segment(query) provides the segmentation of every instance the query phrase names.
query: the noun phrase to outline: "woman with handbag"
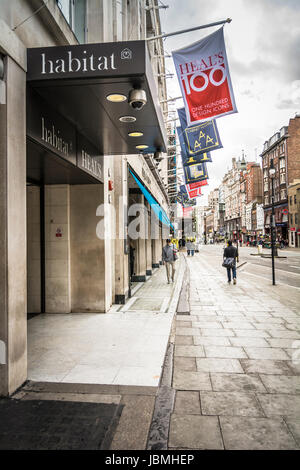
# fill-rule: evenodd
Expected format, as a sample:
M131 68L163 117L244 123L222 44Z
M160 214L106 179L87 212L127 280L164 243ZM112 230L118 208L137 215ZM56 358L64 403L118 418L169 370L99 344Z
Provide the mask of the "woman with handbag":
M223 266L227 268L227 272L228 282L230 285L231 281L231 272L232 270L233 284L236 284L236 259L238 262L238 252L237 248L232 245L232 241L230 240L228 241L228 245L229 246L224 249L223 260Z

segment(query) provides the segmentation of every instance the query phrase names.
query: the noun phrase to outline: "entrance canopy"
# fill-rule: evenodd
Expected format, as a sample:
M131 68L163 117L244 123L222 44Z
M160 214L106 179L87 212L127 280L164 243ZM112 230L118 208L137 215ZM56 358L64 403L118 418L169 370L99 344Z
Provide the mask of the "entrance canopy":
M139 154L142 150L136 147L141 145L144 152L166 151L166 138L163 117L158 98L150 61L145 40L124 42L38 48L28 48L28 62L27 83L41 99L75 127L77 131L96 147L101 155ZM129 103L134 89L144 90L146 94L146 104L139 110ZM134 104L138 106L138 97Z

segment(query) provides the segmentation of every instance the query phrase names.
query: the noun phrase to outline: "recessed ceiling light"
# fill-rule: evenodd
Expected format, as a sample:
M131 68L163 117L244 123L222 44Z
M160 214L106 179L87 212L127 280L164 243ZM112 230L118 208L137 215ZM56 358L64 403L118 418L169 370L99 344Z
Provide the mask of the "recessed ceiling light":
M146 145L142 144L144 145L137 145L136 148L140 150L141 150L145 149L149 147L150 146Z
M131 132L127 134L131 137L140 137L144 135L143 132L139 132L137 131L135 132Z
M122 102L127 100L127 97L125 95L119 94L111 94L106 97L106 98L108 101L115 102L115 103Z
M137 121L135 120L137 119L133 116L123 116L119 118L120 121L125 123L129 123Z

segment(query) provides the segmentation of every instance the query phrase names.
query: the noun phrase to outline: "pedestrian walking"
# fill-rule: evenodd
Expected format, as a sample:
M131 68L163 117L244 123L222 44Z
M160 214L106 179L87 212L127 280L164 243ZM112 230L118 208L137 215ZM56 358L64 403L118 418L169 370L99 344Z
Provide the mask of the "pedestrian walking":
M237 248L232 245L232 241L230 240L228 241L228 245L229 246L224 249L223 258L223 266L227 268L227 272L228 282L230 285L231 281L231 272L232 274L233 280L233 284L236 284L236 261L238 261L238 252Z
M177 252L176 247L172 244L170 239L168 239L165 246L163 247L162 256L163 263L165 264L168 284L170 283L170 270L171 272L171 281L174 282L175 270L175 262L177 259Z
M194 241L191 241L190 244L190 250L191 256L194 256L195 250L195 245Z
M188 257L190 255L191 249L191 243L189 239L188 239L186 243L187 253Z

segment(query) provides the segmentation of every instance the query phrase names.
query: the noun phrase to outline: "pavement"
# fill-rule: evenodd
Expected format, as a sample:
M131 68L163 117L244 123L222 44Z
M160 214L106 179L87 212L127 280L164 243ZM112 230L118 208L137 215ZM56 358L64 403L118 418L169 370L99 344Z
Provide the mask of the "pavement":
M89 372L76 377L76 381L66 380L70 375L70 370L58 381L53 381L47 367L56 362L51 353L51 333L44 327L44 334L39 337L38 316L30 320L38 348L43 344L50 348L41 359L44 365L39 372L48 373L48 380L33 378L12 398L23 401L44 400L117 405L121 411L109 441L109 450L200 450L204 449L291 450L300 448L300 292L298 268L300 260L299 252L288 252L287 259L281 259L281 280L272 287L270 261L250 255L256 249L240 248L240 267L237 271L237 285L228 285L225 270L221 265L223 246L201 246L193 258L181 252L174 285L167 285L163 266L144 285L136 287L133 296L125 306L113 306L110 313L105 315L79 315L79 327L73 322L68 323L60 338L61 346L65 333L71 334L68 345L85 344L81 337L89 339L90 350L73 367L89 365ZM108 375L100 375L101 366L114 369L114 378L108 382ZM121 380L123 369L133 368ZM84 330L86 324L87 331L80 336L80 330ZM65 367L61 357L60 366Z
M170 419L168 449L290 450L300 448L300 289L286 284L272 286L270 268L257 268L255 275L249 275L248 261L237 275L237 285L227 283L225 268L221 267L222 246L203 246L199 253L187 260L190 276L190 315L176 315L176 331L172 387L176 390L175 404ZM240 249L240 265L249 255L249 249ZM267 279L265 269L270 269Z

